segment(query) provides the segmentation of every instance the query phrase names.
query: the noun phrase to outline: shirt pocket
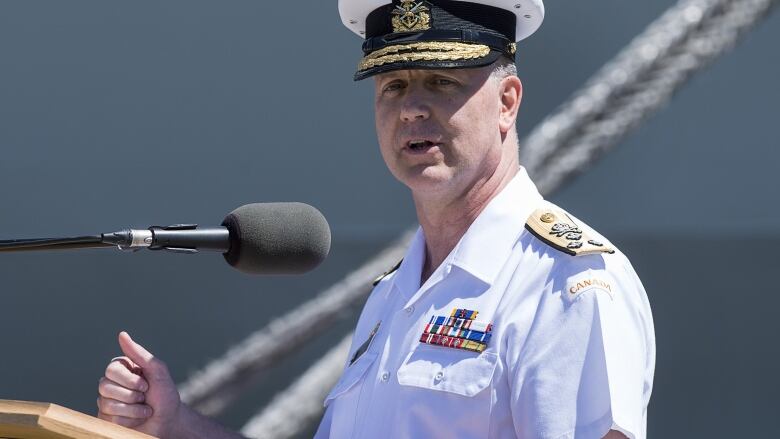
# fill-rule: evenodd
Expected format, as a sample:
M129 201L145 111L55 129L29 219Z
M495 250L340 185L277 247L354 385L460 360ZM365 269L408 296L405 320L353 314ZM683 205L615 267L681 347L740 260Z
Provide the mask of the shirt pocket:
M497 355L492 352L483 352L479 354L470 351L454 349L424 344L420 344L407 358L403 365L398 370L397 377L400 385L452 393L467 397L474 397L490 386L497 363Z
M353 364L346 368L341 377L337 383L325 399L324 404L326 407L335 399L350 391L356 384L362 380L364 376L375 360L378 354L375 352L364 352Z

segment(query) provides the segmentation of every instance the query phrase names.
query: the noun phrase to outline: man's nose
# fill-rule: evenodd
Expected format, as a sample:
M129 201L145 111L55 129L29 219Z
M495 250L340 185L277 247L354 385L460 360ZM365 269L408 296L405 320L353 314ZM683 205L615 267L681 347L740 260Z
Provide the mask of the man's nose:
M411 88L405 95L400 116L402 121L407 122L411 122L417 120L426 120L430 115L430 108L423 94Z

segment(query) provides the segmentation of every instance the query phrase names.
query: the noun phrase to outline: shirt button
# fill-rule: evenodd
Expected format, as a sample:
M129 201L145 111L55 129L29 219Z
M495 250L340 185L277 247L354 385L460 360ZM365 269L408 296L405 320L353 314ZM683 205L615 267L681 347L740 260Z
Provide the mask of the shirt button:
M389 372L385 371L387 372L382 373L381 377L381 381L383 382L387 382L389 378L390 375Z
M406 313L411 315L414 311L414 306L410 306L404 309Z
M435 375L435 379L437 382L442 381L443 381L444 377L444 374L440 371Z

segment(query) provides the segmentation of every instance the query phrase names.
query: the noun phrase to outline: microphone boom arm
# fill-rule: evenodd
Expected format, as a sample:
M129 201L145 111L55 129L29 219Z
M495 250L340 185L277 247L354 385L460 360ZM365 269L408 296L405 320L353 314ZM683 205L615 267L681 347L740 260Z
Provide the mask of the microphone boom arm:
M5 240L0 240L0 252L30 251L41 250L56 250L86 248L100 248L112 246L114 245L103 242L102 235L92 235L90 236L84 236L60 238L43 238L27 239Z
M153 226L147 229L126 229L116 232L94 235L59 238L42 238L7 240L0 240L0 252L8 252L94 248L117 247L121 250L137 250L144 248L151 250L164 250L179 253L196 253L200 250L215 251L226 254L230 248L229 230L225 227L207 227L198 229L196 224L176 224L169 226Z

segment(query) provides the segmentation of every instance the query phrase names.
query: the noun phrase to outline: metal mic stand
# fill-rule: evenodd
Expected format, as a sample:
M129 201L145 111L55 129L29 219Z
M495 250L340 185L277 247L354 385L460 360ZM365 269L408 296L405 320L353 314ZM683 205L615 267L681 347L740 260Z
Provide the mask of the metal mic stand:
M60 238L40 238L30 239L0 240L0 252L14 252L25 251L48 250L81 249L79 248L103 248L116 246L116 244L107 243L103 241L103 235L93 235L89 236L84 236Z

